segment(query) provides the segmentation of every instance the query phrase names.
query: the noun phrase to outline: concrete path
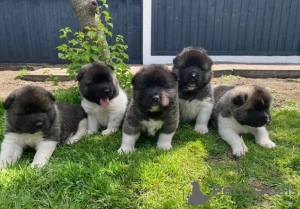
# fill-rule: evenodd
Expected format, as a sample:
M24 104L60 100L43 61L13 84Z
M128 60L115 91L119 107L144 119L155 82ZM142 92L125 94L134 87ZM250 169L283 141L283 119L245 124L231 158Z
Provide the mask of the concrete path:
M254 78L300 78L300 60L298 64L263 64L265 65L259 64L217 64L219 63L213 65L213 69L214 77L219 77L223 75L234 75L243 77ZM58 77L59 81L64 81L69 80L68 76L65 69L61 69L57 67L51 68L41 68L37 70L31 71L23 77L24 80L35 81L45 81L45 79L51 75L54 77ZM143 65L129 65L131 69L132 73L136 73ZM172 65L167 65L171 70Z

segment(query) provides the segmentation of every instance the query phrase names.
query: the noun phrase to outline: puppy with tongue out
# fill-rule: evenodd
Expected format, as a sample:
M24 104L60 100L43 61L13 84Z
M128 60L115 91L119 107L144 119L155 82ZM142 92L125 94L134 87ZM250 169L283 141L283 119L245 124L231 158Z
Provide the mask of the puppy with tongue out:
M83 66L77 76L79 91L82 98L82 102L81 104L88 116L88 133L91 134L96 132L100 126L107 129L102 131L102 135L108 135L112 133L118 129L124 117L128 101L127 95L119 86L118 81L114 73L114 69L113 67L101 62L95 62Z
M178 54L173 61L173 67L172 71L179 76L179 83L178 87L179 95L180 119L184 121L191 122L195 121L195 125L194 130L200 133L204 134L208 132L208 128L207 126L212 112L213 106L213 101L212 88L210 84L212 77L212 73L211 69L212 65L212 61L209 57L204 49L199 47L185 47L183 51Z

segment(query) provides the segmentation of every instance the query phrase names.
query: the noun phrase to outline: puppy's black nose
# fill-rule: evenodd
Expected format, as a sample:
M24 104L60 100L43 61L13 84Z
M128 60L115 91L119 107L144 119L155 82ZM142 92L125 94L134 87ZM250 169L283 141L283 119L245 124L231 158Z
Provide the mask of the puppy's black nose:
M272 118L268 117L266 119L266 124L270 124L271 123L271 119Z
M194 72L190 74L193 78L196 78L197 76L198 75Z
M44 123L42 122L37 122L35 125L37 129L38 127L38 129L43 127Z
M152 101L159 101L160 98L159 95L153 95L152 97Z
M267 125L270 124L271 120L270 117L260 117L260 120L262 123Z
M108 95L110 91L109 89L103 89L103 93L106 95Z

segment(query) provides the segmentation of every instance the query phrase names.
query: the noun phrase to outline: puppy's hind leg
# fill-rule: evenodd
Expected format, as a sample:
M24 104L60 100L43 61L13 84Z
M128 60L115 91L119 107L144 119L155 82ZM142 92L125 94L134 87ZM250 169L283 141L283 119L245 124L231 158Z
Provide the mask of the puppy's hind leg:
M87 131L88 122L87 119L82 119L84 120L81 120L78 126L77 132L71 137L66 141L66 144L73 144L77 142L85 135L86 135Z
M3 168L7 167L7 166L15 164L16 161L21 157L23 150L23 148L14 142L4 139L4 140L1 145L0 164L0 170Z
M36 149L37 151L35 155L32 164L31 162L31 167L33 168L37 166L38 167L43 167L48 161L52 155L58 143L59 142L53 141L42 141L37 145Z

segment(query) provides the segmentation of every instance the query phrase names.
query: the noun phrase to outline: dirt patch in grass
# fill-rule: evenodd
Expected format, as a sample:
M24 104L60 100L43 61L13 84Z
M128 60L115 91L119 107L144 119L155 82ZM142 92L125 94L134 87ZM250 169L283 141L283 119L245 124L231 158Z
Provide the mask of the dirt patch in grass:
M289 100L293 100L300 101L300 79L276 79L272 78L264 79L257 79L245 78L233 76L226 76L222 77L213 79L213 85L225 84L238 85L251 84L255 84L264 86L271 92L274 97L274 102L273 106L276 108L281 106L283 102ZM60 88L67 89L74 85L77 86L77 82L73 81L58 82L58 86L54 86L52 82L36 82L20 80L15 78L19 71L0 71L0 82L1 88L0 95L0 99L5 99L11 91L26 85L34 85L43 87L50 91L56 90Z
M74 81L58 82L58 86L54 86L52 82L38 82L26 81L19 79L15 79L18 73L18 71L0 71L0 89L1 87L0 95L0 99L3 100L7 97L9 93L16 89L26 85L31 85L40 86L45 88L50 91L53 91L61 88L63 89L67 89L74 85L77 85L77 82Z

